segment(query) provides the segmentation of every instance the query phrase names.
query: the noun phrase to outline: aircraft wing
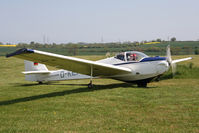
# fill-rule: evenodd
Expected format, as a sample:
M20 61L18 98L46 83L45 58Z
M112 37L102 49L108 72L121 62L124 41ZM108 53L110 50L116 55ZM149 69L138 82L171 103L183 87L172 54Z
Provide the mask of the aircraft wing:
M174 60L173 59L172 63L176 63L188 60L192 59L192 57L187 57L189 58L185 58Z
M101 63L93 61L83 59L67 56L60 55L46 52L35 50L30 49L22 48L13 53L5 55L8 57L15 56L15 57L27 60L44 64L71 71L78 73L87 75L91 75L91 71L92 72L92 76L105 77L110 77L118 75L122 75L132 73L131 69L122 67L116 66L109 64Z

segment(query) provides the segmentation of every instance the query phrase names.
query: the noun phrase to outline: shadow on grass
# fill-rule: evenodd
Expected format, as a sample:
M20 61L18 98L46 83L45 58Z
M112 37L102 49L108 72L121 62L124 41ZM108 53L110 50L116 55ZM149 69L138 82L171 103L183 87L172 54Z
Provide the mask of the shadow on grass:
M133 84L125 83L116 83L118 84L102 85L93 85L95 86L91 89L88 88L88 87L73 89L75 90L67 90L55 92L47 93L48 94L43 94L32 96L31 96L20 98L9 100L4 101L0 101L0 106L13 104L18 103L30 101L36 100L44 98L48 98L67 95L78 93L89 92L103 90L108 89L112 89L120 87L129 87L138 88L132 85ZM48 84L51 85L70 85L68 84ZM79 84L69 84L71 85L75 85L79 86L81 85ZM39 85L37 84L30 84L30 86L35 85ZM84 84L80 86L85 86L86 85L87 87L87 84ZM21 85L24 86L28 86L26 85ZM149 86L148 88L150 88Z
M35 86L48 85L60 85L55 83L59 83L57 82L49 82L41 83L41 84L34 82L36 83L23 83L25 84L19 83L9 83L12 84L14 86L19 86L17 87L24 86ZM65 85L66 85L66 84L65 83Z

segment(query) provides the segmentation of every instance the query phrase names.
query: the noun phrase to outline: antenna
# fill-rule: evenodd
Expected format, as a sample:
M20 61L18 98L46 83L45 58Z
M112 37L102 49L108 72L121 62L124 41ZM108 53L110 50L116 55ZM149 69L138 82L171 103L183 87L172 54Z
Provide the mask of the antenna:
M101 43L105 42L104 41L103 36L101 36Z
M48 36L46 37L47 43L48 45L49 43L49 37Z
M170 45L170 36L168 36L168 45Z
M46 38L44 34L43 36L43 44L47 43L46 42Z

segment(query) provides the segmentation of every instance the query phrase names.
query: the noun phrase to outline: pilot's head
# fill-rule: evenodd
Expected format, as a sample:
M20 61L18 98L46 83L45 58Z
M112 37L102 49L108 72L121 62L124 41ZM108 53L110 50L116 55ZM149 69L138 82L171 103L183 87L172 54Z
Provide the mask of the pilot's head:
M132 60L136 60L136 54L131 54L130 57Z
M133 57L137 56L135 55L137 54L132 54Z

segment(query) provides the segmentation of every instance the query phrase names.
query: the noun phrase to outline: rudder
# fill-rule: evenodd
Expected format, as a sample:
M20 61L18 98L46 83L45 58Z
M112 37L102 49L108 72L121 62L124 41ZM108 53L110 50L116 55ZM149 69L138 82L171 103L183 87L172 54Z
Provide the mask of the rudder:
M24 60L25 67L25 71L48 71L47 67L46 66L46 65L35 62Z

